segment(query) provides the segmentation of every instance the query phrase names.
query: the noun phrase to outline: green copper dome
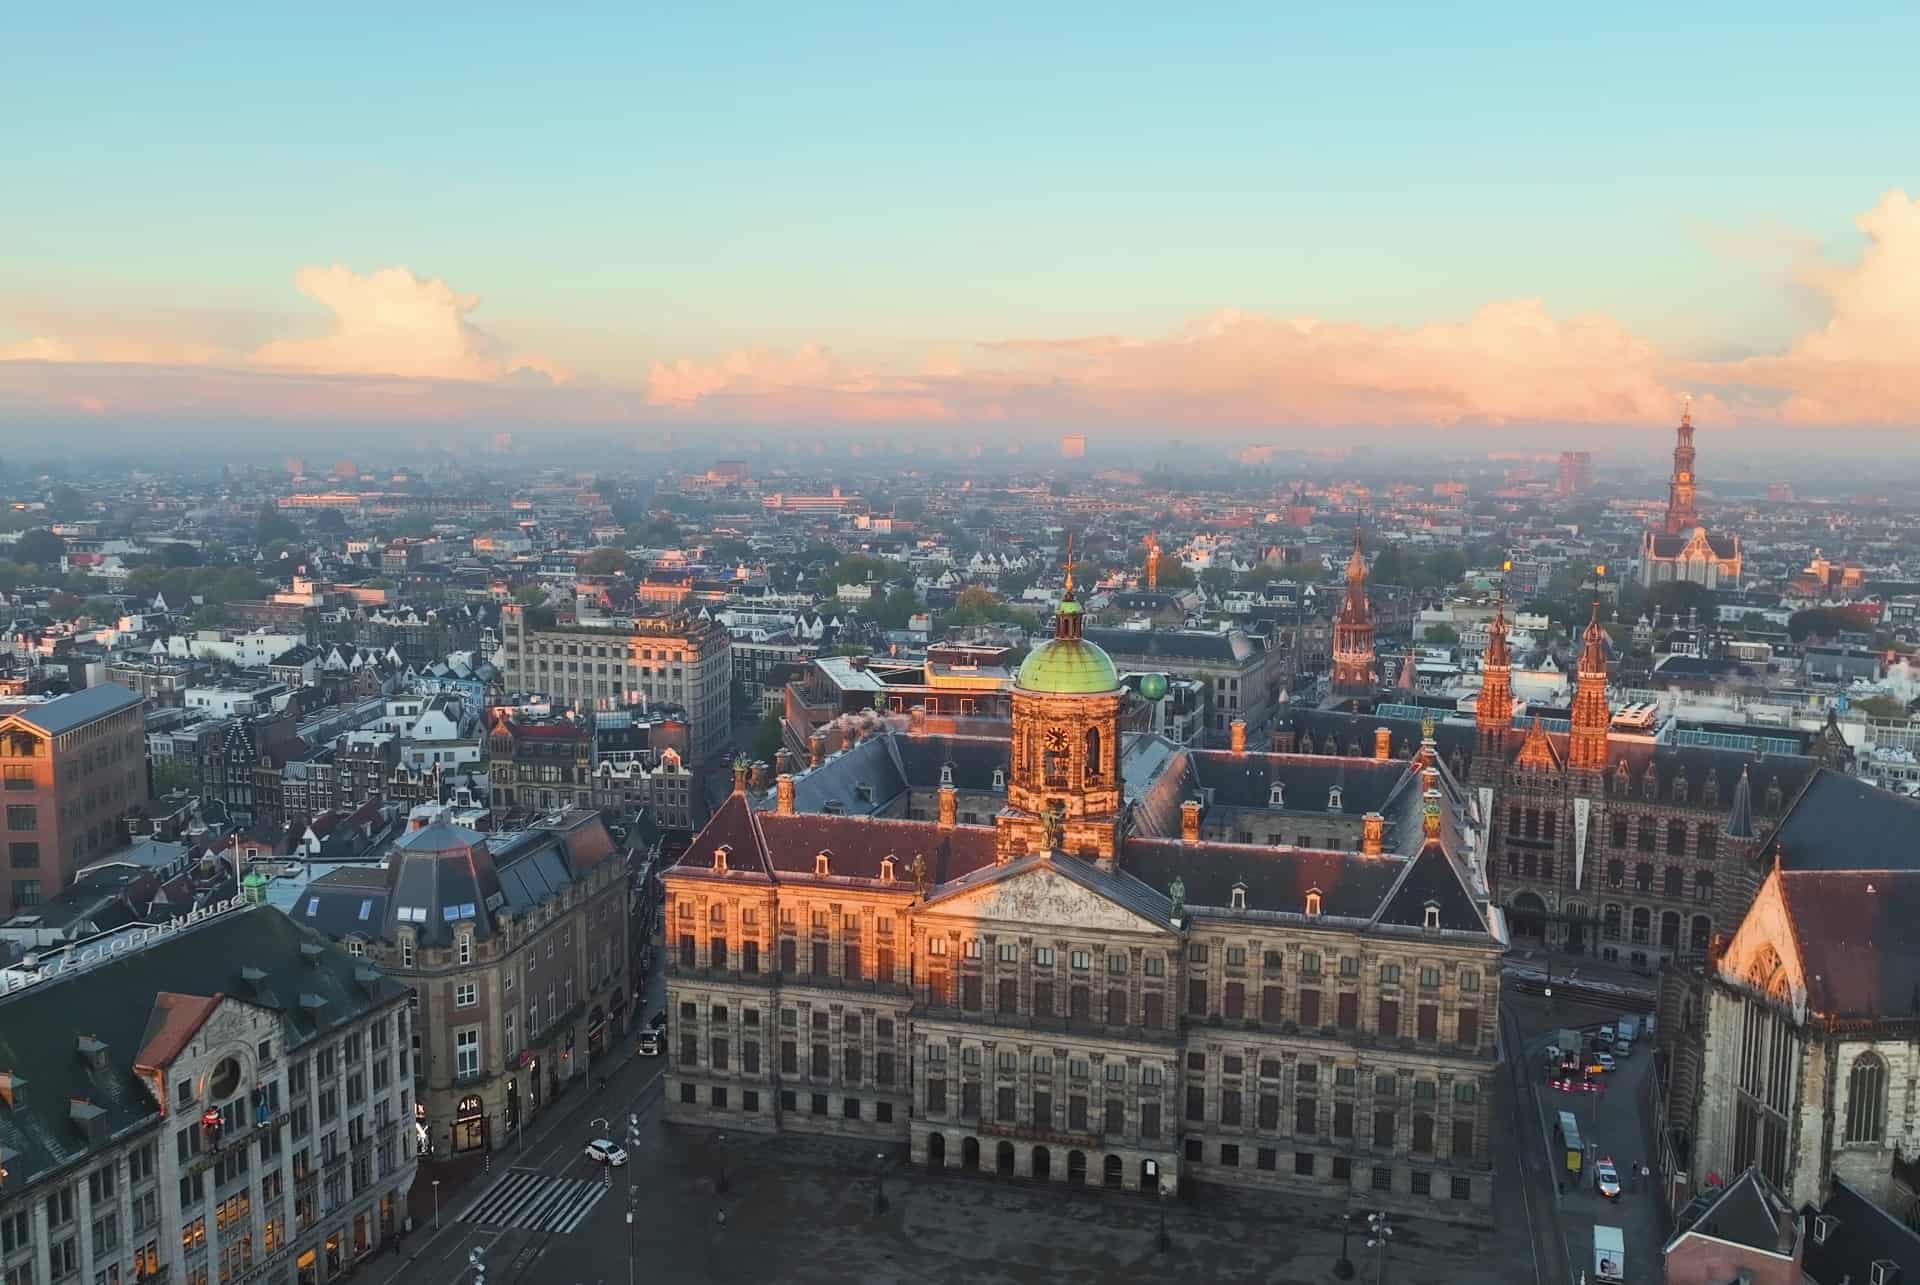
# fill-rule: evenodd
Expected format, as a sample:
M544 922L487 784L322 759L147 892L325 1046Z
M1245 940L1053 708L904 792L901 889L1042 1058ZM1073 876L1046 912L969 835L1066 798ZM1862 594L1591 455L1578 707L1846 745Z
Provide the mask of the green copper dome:
M1025 691L1056 694L1096 694L1110 692L1118 686L1118 675L1113 662L1102 648L1081 638L1063 638L1055 637L1035 648L1020 666L1016 686Z

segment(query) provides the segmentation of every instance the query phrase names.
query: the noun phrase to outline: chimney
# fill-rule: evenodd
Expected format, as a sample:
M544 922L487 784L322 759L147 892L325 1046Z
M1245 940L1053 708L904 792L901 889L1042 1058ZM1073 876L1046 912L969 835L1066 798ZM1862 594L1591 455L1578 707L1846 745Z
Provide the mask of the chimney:
M21 1110L27 1105L27 1079L16 1072L0 1072L0 1105L4 1105L8 1110Z
M732 766L733 776L733 792L737 794L744 794L747 788L749 776L749 765L745 758L735 760Z
M927 713L924 705L914 705L910 711L909 716L909 730L912 735L919 736L925 734Z
M826 758L826 735L824 731L816 731L810 735L808 744L809 752L809 767L818 768Z
M1427 762L1421 772L1421 783L1423 795L1433 795L1437 798L1438 786L1438 768L1431 762Z
M938 794L939 824L942 828L953 828L957 823L957 790L951 783L940 785Z
M1387 761L1391 756L1391 729L1385 726L1377 727L1374 734L1374 757L1376 761Z
M1230 725L1230 748L1232 753L1236 755L1244 755L1246 751L1246 742L1247 726L1245 720L1240 718L1234 718Z
M1190 843L1199 841L1200 836L1201 802L1196 799L1184 800L1181 806L1181 841Z
M1363 854L1373 856L1382 855L1384 842L1384 816L1377 812L1367 812L1363 819L1362 845L1361 850Z
M774 762L774 771L777 776L790 775L793 771L795 763L794 755L787 748L783 747L776 751Z
M749 777L750 788L756 793L763 793L769 784L769 766L763 761L755 761L751 766Z
M783 815L791 815L794 810L794 778L790 772L782 772L776 779L776 812Z

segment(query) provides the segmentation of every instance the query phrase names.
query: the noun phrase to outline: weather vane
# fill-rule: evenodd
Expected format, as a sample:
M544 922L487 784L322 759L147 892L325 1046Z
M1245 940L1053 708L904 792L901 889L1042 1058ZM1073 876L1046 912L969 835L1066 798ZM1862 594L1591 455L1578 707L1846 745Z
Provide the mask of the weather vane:
M1065 573L1065 595L1070 598L1074 590L1073 572L1074 565L1073 554L1073 534L1070 530L1067 540L1064 569Z

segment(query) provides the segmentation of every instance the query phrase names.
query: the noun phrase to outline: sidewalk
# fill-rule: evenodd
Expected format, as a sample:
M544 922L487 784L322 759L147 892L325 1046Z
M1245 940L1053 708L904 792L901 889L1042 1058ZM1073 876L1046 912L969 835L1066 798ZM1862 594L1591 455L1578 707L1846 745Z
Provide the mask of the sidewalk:
M436 1205L441 1228L447 1227L495 1174L520 1162L522 1154L537 1153L557 1131L574 1127L604 1111L609 1101L619 1100L618 1092L610 1096L599 1088L603 1081L611 1084L640 1062L637 1051L644 1015L636 1011L635 1024L580 1076L569 1082L558 1097L527 1126L523 1138L517 1138L489 1155L478 1152L421 1161L405 1207L414 1231L401 1237L398 1250L374 1255L363 1272L364 1280L377 1283L395 1279L418 1259L435 1236Z

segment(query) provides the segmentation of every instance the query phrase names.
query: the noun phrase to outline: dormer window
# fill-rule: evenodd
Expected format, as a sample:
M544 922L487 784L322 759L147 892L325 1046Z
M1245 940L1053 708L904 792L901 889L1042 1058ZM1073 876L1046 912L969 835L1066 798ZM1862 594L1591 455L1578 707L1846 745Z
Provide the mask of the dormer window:
M1648 800L1656 800L1658 787L1657 774L1653 765L1649 764L1642 778L1642 787L1643 797Z
M458 963L462 965L471 964L473 957L473 938L470 929L456 933L456 947Z
M1276 781L1270 785L1269 798L1269 806L1277 808L1284 806L1284 788L1283 783Z
M823 849L816 854L814 874L818 877L828 877L831 873L831 851Z
M415 966L415 938L412 929L402 929L399 935L399 941L401 952L401 967L410 969Z
M943 763L940 770L939 784L943 787L954 785L952 767L951 763Z
M1247 890L1246 885L1241 882L1236 882L1231 889L1231 909L1241 911L1247 908L1246 900Z
M1437 930L1440 926L1440 906L1435 902L1429 901L1424 905L1423 927L1429 930Z
M1838 1227L1839 1221L1836 1217L1829 1215L1820 1215L1815 1218L1813 1230L1813 1239L1815 1244L1825 1244L1832 1233Z
M1328 811L1340 811L1342 807L1342 789L1338 785L1329 789Z
M882 882L893 883L895 879L896 858L890 854L883 858L880 864L880 878Z
M1310 917L1317 917L1321 914L1322 904L1322 896L1319 890L1315 889L1308 892L1305 899L1305 914Z
M995 790L1003 790L1005 787L1005 774L1004 769L996 767L993 772L992 785Z
M1684 771L1675 775L1672 785L1672 802L1683 805L1688 802L1689 790Z

